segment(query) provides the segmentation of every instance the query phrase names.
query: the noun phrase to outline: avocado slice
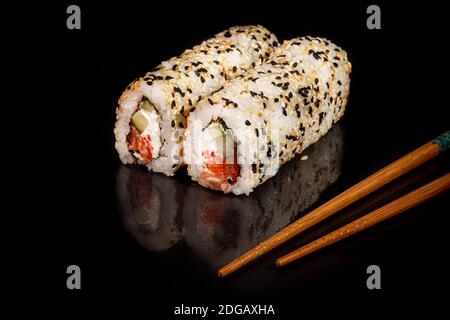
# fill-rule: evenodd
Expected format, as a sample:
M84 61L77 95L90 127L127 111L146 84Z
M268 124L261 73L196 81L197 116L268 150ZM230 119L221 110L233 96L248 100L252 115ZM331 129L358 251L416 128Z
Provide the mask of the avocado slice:
M151 112L154 111L154 108L151 102L145 97L141 100L141 101L139 105L140 108Z
M144 115L144 114L142 113L146 111L138 111L132 116L131 121L132 125L134 125L137 130L141 133L144 131L148 124L149 124L147 119Z

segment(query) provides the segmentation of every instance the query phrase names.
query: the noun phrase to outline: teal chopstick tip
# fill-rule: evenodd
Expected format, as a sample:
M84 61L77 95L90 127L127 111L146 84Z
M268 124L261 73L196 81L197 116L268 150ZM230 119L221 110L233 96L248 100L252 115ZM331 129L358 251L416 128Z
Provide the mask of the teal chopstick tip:
M439 147L440 152L444 152L446 150L450 148L450 131L448 131L444 133L432 140L432 143L437 144Z

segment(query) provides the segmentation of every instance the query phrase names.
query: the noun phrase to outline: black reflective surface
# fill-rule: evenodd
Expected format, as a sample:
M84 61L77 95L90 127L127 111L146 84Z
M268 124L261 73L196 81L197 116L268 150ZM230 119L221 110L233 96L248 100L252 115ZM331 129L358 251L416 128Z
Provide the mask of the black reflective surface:
M73 33L65 28L66 2L37 8L34 17L47 17L28 30L40 44L34 47L35 66L42 79L25 79L31 90L40 84L46 86L34 96L43 107L45 125L40 129L45 134L46 148L52 151L52 158L42 156L41 144L31 151L43 164L38 170L40 184L33 190L30 212L39 212L39 226L33 226L37 234L29 239L24 250L18 252L29 261L23 265L42 267L40 291L33 300L41 306L64 310L64 315L111 317L125 310L127 318L173 319L173 309L176 304L241 303L273 303L279 319L294 319L308 316L337 315L360 318L390 312L401 316L423 309L430 313L437 312L445 306L448 281L448 231L449 195L445 194L378 226L345 240L282 269L276 269L273 264L275 258L449 171L449 154L443 155L330 218L225 280L216 277L217 268L276 231L293 219L313 209L362 179L449 128L449 109L446 94L448 67L446 61L443 10L435 5L394 5L382 3L382 30L372 31L365 27L367 3L354 4L301 2L264 4L238 2L194 4L161 3L163 10L146 1L135 2L92 4L82 2L82 30ZM340 125L307 152L309 160L296 159L283 167L277 176L261 186L249 197L224 196L193 185L182 171L173 179L120 164L114 148L113 128L117 98L131 80L164 60L231 25L260 22L282 39L308 34L324 36L346 49L353 65L349 105ZM80 265L82 272L82 291L69 291L66 287L66 267L72 264ZM366 287L366 267L373 263L382 269L382 291L369 291ZM42 246L34 243L44 239Z
M163 253L176 246L188 247L191 254L209 266L211 270L205 272L214 274L219 268L278 231L297 218L315 202L323 191L337 180L341 171L343 152L343 131L341 125L337 125L322 140L303 153L309 158L303 162L299 157L285 165L276 176L256 189L250 196L225 195L221 193L205 189L195 183L182 181L186 173L181 173L175 178L171 179L158 174L154 174L133 166L119 166L117 177L117 194L124 227L141 246L150 251ZM263 274L261 279L267 279Z

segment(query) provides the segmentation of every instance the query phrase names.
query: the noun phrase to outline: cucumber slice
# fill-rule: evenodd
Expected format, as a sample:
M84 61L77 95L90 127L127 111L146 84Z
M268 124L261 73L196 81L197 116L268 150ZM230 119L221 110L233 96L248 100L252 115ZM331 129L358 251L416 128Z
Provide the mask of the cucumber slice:
M228 131L225 124L221 121L215 121L208 125L205 129L203 137L203 142L206 147L210 150L214 150L217 155L220 155L218 159L220 162L223 159L227 159L227 161L234 159L234 147L235 143L232 137Z
M144 131L148 124L149 124L147 119L144 115L143 112L145 111L138 111L132 116L131 121L132 125L141 133Z

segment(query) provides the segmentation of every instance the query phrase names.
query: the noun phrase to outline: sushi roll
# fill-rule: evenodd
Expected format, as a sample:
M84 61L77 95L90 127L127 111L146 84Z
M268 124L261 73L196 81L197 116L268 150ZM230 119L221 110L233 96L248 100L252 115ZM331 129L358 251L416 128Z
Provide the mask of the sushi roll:
M190 114L184 142L184 160L188 166L189 175L203 186L228 193L241 194L249 194L257 186L276 174L280 166L323 136L343 116L349 93L351 65L347 58L346 52L326 39L311 37L303 37L287 41L277 47L266 62L229 82L224 88L198 103L195 111Z
M182 143L189 113L194 109L198 101L220 89L229 80L246 72L250 69L261 63L272 53L274 46L278 45L277 38L262 26L238 26L227 30L176 57L162 63L153 70L130 84L122 94L116 111L115 138L115 146L121 160L125 164L135 163L145 165L149 170L171 175L182 165Z

